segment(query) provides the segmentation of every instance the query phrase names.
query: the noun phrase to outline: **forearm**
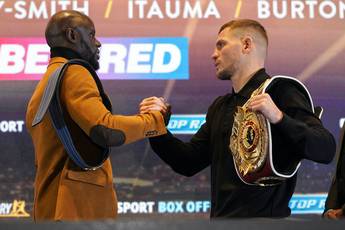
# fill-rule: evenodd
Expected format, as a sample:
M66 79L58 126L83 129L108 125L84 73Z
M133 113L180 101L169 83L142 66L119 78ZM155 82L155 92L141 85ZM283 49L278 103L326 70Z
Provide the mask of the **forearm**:
M127 116L107 114L104 118L98 121L95 121L95 124L91 126L87 124L85 127L91 127L89 131L89 135L94 142L102 146L117 146L130 143L144 138L149 137L165 134L167 129L165 128L163 118L159 112L150 112L150 113L139 115Z
M152 148L156 154L176 172L183 175L187 176L191 176L195 174L203 169L209 165L209 160L206 155L205 150L199 148L196 144L190 143L185 143L180 140L176 138L169 132L167 134L158 137L150 138L150 143Z

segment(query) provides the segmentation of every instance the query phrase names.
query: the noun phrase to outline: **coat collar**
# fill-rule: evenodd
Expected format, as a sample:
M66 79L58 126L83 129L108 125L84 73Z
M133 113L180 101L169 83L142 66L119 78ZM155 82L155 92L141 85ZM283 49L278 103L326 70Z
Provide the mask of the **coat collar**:
M51 58L49 62L49 65L57 63L64 63L68 60L73 59L81 59L80 55L71 49L63 47L52 47L50 51L51 54L50 55Z
M246 98L250 98L251 95L253 91L259 87L266 79L270 78L268 74L266 72L264 68L258 70L250 79L242 88L238 93L235 93L233 88L232 90L232 94L235 95L239 95Z

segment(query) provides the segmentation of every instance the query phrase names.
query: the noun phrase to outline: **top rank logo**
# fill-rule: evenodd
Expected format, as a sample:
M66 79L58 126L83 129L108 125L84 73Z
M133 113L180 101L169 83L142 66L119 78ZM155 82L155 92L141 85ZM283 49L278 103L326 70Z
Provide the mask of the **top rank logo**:
M75 10L83 13L89 16L89 1L87 0L82 1L74 0L68 0L36 1L30 0L32 1L21 0L16 1L0 1L0 14L12 15L16 19L22 20L29 19L47 19L53 15L58 11L63 10Z

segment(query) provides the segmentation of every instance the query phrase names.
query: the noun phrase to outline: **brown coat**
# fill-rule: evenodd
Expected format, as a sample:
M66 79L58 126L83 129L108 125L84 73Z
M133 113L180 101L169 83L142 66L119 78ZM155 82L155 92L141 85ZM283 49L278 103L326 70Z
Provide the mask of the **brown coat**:
M51 59L46 73L38 84L28 105L26 117L27 128L32 138L35 150L36 177L35 182L34 217L35 221L46 220L85 220L115 218L117 214L117 200L113 185L113 180L111 163L108 158L102 167L94 171L84 171L77 167L68 157L52 125L48 111L41 123L32 128L31 124L36 113L49 77L67 59L56 57ZM103 137L102 143L118 143L114 139L113 131L124 133L125 140L124 144L139 140L145 137L165 134L166 130L162 116L159 111L141 115L130 116L112 115L103 104L96 84L90 73L83 67L79 65L72 65L67 70L61 86L61 102L64 108L69 113L64 117L70 130L74 142L80 154L87 160L92 160L101 150L96 144L99 136ZM91 134L94 127L98 127L99 134L97 138L92 138Z

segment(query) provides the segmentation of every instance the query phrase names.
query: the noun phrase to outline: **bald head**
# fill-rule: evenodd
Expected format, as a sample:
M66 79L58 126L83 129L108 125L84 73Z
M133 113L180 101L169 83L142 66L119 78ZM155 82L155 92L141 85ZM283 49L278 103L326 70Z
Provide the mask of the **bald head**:
M77 11L68 10L66 11L61 11L52 16L47 25L45 33L46 40L48 45L52 48L67 48L72 50L79 55L79 58L83 59L89 62L95 69L99 69L99 50L101 43L97 39L95 35L96 31L95 30L94 24L91 19L87 16Z
M69 10L61 11L52 16L47 25L45 33L45 37L48 45L52 48L53 47L69 47L70 45L68 42L68 32L69 28L76 28L86 26L93 23L91 19L87 16L77 11Z

